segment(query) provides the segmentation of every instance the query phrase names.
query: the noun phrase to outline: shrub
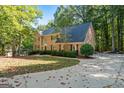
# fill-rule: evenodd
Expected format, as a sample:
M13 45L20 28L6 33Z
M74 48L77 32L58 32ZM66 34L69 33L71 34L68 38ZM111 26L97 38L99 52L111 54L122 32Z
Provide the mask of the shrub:
M44 54L49 54L47 55L51 54L51 51L50 50L43 51Z
M80 53L86 57L91 56L89 55L93 55L94 51L94 47L93 49L92 45L88 44L83 44L85 45L82 45L80 49Z
M56 56L63 56L63 51L56 51Z
M36 51L32 51L27 54L30 55L40 54L40 51L38 50L34 50Z
M54 51L54 49L51 53L52 56L56 56L57 55L57 51Z
M63 56L66 57L70 57L74 58L78 56L76 55L78 55L76 51L63 51Z
M33 51L29 53L29 55L33 55L37 54L44 55L46 54L54 56L58 56L69 57L73 58L77 57L77 52L75 51L58 51L52 50L54 51L47 50L45 51Z
M40 55L44 55L44 51L40 51L39 55L40 53Z
M78 53L75 51L71 51L70 53L70 57L75 57L73 58L77 57Z
M51 52L51 55L54 56L62 56L62 51L55 51L55 50Z

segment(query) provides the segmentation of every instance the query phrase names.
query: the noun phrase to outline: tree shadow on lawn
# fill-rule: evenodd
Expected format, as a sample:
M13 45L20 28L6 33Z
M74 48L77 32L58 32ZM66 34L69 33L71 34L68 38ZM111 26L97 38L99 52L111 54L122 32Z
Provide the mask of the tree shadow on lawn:
M75 60L67 59L58 58L53 60L57 62L56 63L46 64L39 64L33 65L21 66L15 67L17 66L12 66L7 69L0 72L0 77L11 77L15 75L27 74L28 73L41 72L45 71L54 70L60 69L65 67L69 67L75 65L79 63L79 60ZM48 61L52 60L51 61L54 59L50 58L49 58L45 57L47 58L42 59L44 58L41 59L45 61L50 60Z

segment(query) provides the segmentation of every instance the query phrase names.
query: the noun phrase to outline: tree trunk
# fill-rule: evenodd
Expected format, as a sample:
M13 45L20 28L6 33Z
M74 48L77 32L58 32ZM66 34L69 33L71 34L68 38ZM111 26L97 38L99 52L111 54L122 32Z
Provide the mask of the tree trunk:
M115 52L115 28L114 25L115 27L114 20L114 11L113 13L114 9L114 6L111 6L112 19L111 21L112 25L112 52Z
M15 57L16 55L16 41L17 40L13 39L12 46L12 57Z
M120 50L123 51L123 18L121 14L120 17L120 46L121 44Z
M101 50L99 48L99 34L96 34L96 51L97 51Z
M5 45L3 43L1 46L1 54L4 55L5 55Z
M15 57L16 55L16 50L15 46L12 46L12 57Z
M122 51L124 51L124 14L122 18L123 19L122 22Z
M20 56L21 46L21 36L20 34L19 39L18 50L18 56Z
M115 52L115 36L113 35L115 35L114 31L115 33L114 22L114 15L112 18L112 52Z
M117 17L117 21L118 35L118 50L121 51L123 50L123 30L122 32L123 28L123 16L121 15L124 15L120 13L120 10Z
M121 16L121 14L119 14L117 22L118 23L117 27L118 25L118 50L121 51L123 50L123 34L122 36L123 32L122 34L123 24L123 20Z
M107 51L109 47L109 36L108 32L109 30L108 29L107 18L106 16L105 22L105 26L104 24L105 28L105 50Z

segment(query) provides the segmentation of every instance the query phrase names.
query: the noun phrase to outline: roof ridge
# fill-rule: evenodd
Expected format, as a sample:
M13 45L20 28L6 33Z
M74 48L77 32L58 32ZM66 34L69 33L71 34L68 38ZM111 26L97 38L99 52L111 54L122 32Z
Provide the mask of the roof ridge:
M67 27L71 27L79 25L92 24L92 22L87 22L85 23L75 24L68 26L62 28L62 29ZM51 29L54 29L54 27L50 27L52 28L48 28L47 30L43 30L43 31L47 31Z
M60 34L62 30L63 32L63 29L68 29L79 26L80 28L80 26L84 27L82 26L86 27L90 26L90 23L92 26L92 22L86 22L88 23L75 24L61 28L60 32ZM40 33L40 35L46 35L54 33L56 33L55 29L56 28L52 27L48 29L43 31L39 31Z

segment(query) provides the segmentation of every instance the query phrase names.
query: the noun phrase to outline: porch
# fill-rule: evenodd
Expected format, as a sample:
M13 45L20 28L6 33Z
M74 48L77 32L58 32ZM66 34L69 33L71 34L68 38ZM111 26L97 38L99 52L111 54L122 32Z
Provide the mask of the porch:
M79 55L80 53L80 48L82 44L83 43L56 43L54 44L41 46L41 50L49 50L53 51L51 50L64 51L77 51Z

